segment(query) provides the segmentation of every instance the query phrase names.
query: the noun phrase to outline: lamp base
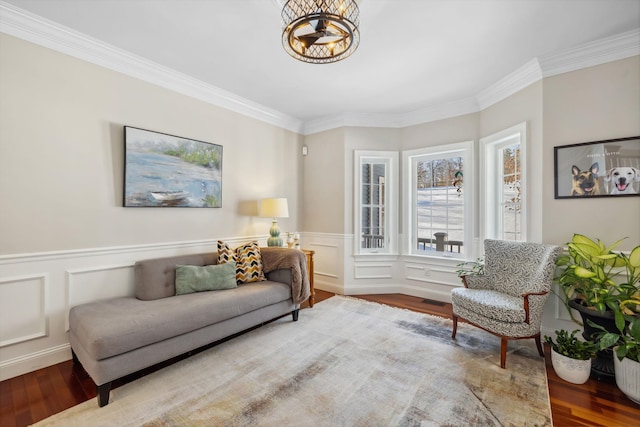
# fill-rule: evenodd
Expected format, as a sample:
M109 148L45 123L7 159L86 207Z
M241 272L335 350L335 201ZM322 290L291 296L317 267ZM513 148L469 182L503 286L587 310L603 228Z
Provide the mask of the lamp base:
M271 237L267 241L267 245L270 247L281 247L284 245L284 241L280 236L280 231L277 223L277 219L273 218L272 225L269 231Z

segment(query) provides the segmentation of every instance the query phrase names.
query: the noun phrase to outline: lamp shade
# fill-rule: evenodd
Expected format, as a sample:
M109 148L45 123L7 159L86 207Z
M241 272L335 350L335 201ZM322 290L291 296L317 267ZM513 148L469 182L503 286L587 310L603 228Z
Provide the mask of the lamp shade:
M260 205L260 217L277 218L289 218L287 198L267 198L261 200Z

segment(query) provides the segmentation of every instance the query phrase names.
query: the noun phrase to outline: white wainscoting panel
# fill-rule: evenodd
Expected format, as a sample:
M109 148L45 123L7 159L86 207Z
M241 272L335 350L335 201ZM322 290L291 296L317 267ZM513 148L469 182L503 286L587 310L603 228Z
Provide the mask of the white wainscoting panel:
M35 253L0 255L0 380L4 380L48 366L68 360L71 354L68 338L68 315L70 308L78 304L109 298L134 294L134 265L137 260L215 251L217 239L163 243ZM264 241L264 236L221 237L220 240L228 241L232 246L248 240Z
M69 331L69 311L71 307L81 304L105 299L123 296L134 296L134 264L126 263L128 264L122 264L67 270L66 275L66 287L65 330Z
M45 272L21 276L0 278L0 348L43 337L48 336L48 314L47 309L49 277Z

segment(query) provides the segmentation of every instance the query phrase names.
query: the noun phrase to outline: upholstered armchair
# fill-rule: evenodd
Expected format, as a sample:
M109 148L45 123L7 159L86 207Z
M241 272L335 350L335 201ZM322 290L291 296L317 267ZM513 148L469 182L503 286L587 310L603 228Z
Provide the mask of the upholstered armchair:
M561 252L561 247L536 243L495 240L487 239L484 243L484 252L485 266L483 275L468 275L463 277L464 287L453 289L451 294L453 309L453 326L452 339L456 336L458 318L462 319L501 338L501 367L505 369L508 340L534 338L540 355L544 356L540 336L543 307L548 296L553 278L556 260Z

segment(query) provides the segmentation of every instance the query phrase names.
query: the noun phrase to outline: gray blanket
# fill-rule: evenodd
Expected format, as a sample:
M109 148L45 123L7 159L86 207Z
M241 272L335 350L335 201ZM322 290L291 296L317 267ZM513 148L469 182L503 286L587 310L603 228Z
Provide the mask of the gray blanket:
M310 294L310 288L307 267L306 255L302 251L295 249L272 247L263 247L260 249L263 265L263 270L265 274L278 269L290 269L292 280L292 299L295 304L300 304L309 298Z

